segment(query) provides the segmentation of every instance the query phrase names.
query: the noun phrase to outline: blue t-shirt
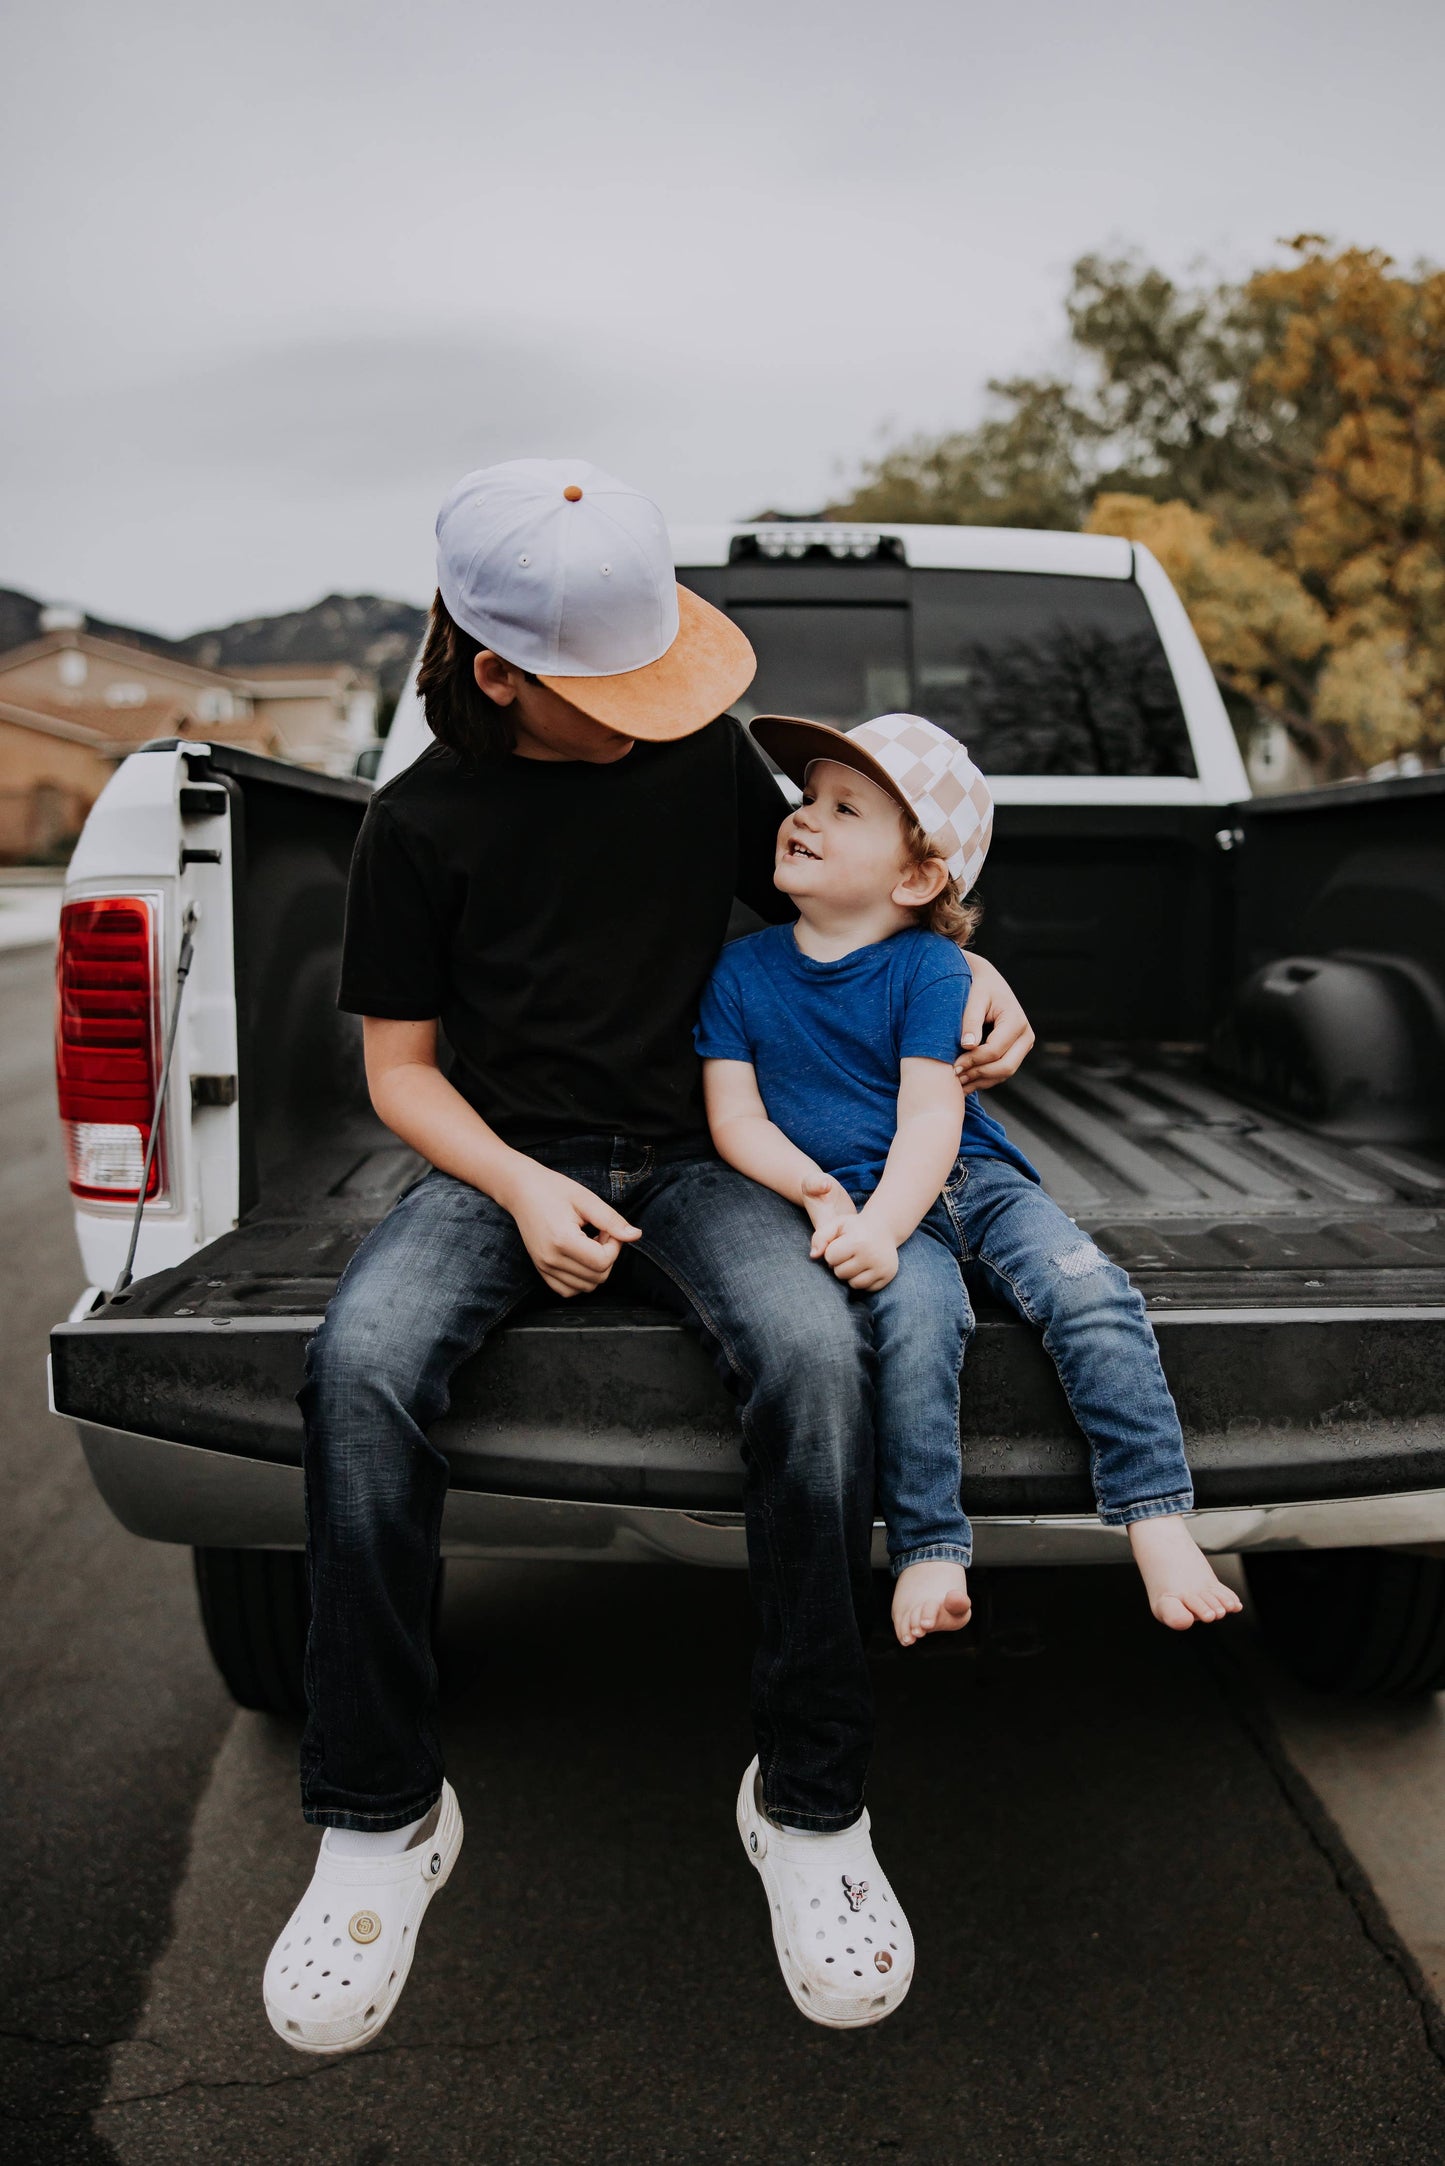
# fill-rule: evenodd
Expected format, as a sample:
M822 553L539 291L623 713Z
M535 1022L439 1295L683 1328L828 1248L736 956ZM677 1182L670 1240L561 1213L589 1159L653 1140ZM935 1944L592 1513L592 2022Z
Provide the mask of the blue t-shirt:
M921 929L906 930L833 961L819 962L803 954L788 923L729 943L721 953L703 996L694 1044L702 1058L751 1062L769 1119L849 1191L873 1191L879 1180L896 1131L900 1062L905 1056L954 1061L972 972L962 952L944 937ZM973 1093L967 1098L960 1145L962 1154L1004 1159L1036 1182L1038 1175Z

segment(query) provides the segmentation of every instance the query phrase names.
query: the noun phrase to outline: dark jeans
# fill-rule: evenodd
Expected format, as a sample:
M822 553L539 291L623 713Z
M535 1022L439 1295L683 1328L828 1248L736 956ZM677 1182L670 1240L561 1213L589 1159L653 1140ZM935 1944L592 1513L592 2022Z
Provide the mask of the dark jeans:
M873 1358L866 1306L808 1255L810 1229L803 1212L710 1157L668 1152L623 1138L585 1135L532 1153L612 1203L642 1229L641 1249L709 1347L740 1404L749 1562L760 1636L753 1671L753 1715L768 1814L784 1824L820 1831L845 1827L859 1816L872 1738L872 1695L864 1651L872 1610L870 1551L873 1504ZM426 1434L448 1405L452 1373L540 1282L510 1215L470 1185L433 1170L403 1196L357 1250L309 1347L302 1393L312 1619L305 1666L309 1714L302 1745L303 1809L311 1822L381 1831L426 1813L439 1794L443 1770L429 1624L449 1468Z

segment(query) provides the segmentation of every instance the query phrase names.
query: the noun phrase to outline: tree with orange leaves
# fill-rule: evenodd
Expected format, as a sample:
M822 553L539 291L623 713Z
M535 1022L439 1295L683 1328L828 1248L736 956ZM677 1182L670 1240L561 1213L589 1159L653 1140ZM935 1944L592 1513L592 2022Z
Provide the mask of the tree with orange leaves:
M864 471L843 515L1089 527L1129 535L1156 550L1174 578L1222 684L1236 701L1277 716L1325 773L1342 774L1401 753L1445 748L1445 273L1425 265L1405 274L1381 250L1335 249L1315 235L1288 243L1290 260L1243 283L1186 289L1136 260L1086 257L1076 266L1066 311L1077 364L1073 381L1016 379L994 386L995 410L977 430L893 447Z
M1330 627L1325 609L1291 570L1245 542L1224 536L1215 520L1176 499L1162 503L1141 494L1113 491L1099 495L1085 524L1086 531L1121 535L1146 546L1159 560L1180 595L1220 684L1241 703L1277 718L1323 762L1331 749L1314 728L1315 689Z
M1350 249L1333 255L1321 239L1305 236L1293 243L1295 264L1255 275L1248 290L1270 332L1253 381L1263 407L1318 416L1320 439L1310 469L1290 476L1297 492L1297 516L1289 545L1292 568L1326 611L1329 629L1313 697L1313 721L1322 731L1338 732L1363 760L1445 745L1445 271L1423 268L1407 277L1381 251Z

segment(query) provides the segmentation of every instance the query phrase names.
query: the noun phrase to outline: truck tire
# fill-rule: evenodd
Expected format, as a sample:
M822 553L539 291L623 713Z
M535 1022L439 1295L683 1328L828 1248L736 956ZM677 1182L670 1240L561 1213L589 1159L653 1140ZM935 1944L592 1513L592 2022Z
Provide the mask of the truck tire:
M233 1699L243 1708L286 1716L304 1714L303 1662L310 1607L303 1552L199 1548L193 1552L202 1623L212 1658Z
M232 1698L245 1709L293 1717L305 1716L304 1656L310 1611L304 1552L198 1548L192 1552L203 1627L211 1656ZM445 1560L438 1567L432 1607L433 1656L441 1654L441 1615Z
M1399 1698L1445 1689L1445 1561L1376 1549L1262 1553L1245 1559L1246 1574L1265 1645L1303 1682L1317 1689L1362 1697Z

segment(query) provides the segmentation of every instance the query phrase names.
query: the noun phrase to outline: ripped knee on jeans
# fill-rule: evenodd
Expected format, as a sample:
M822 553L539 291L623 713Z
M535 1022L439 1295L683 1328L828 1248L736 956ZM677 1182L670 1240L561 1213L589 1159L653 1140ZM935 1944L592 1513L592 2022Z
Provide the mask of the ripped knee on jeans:
M1078 1280L1109 1268L1109 1260L1091 1240L1081 1239L1054 1255L1051 1260L1061 1276L1067 1280Z

